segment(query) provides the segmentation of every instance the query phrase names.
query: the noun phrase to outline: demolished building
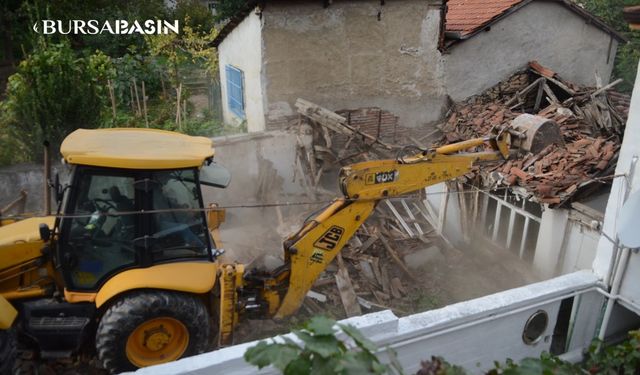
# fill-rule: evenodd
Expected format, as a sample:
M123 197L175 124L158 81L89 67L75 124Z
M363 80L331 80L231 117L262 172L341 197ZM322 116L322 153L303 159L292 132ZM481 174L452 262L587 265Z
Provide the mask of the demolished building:
M549 277L589 267L593 259L610 184L615 175L614 171L628 113L629 97L614 91L613 87L620 81L598 88L581 86L564 80L553 71L533 61L526 70L518 73L483 93L453 107L446 121L441 128L444 134L441 142L445 143L487 135L491 129L523 121L536 122L538 126L557 126L560 138L556 143L531 153L518 155L510 160L478 168L450 188L474 193L462 195L457 204L449 205L447 213L450 217L447 231L451 238L470 240L473 232L496 246L508 249L533 263L535 269L545 277ZM514 129L514 141L518 134Z

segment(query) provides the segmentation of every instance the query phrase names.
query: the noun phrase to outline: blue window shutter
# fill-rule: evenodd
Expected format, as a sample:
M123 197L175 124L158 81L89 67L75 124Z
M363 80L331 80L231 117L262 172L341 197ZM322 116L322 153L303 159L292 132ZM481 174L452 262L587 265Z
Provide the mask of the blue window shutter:
M225 69L226 71L228 105L229 109L235 114L242 119L245 119L244 87L243 72L233 66L227 65Z

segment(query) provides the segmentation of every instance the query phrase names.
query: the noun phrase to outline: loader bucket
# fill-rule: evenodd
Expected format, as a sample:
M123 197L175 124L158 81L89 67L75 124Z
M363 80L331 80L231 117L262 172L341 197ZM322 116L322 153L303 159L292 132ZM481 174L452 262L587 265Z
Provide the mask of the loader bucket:
M551 144L557 144L562 145L564 142L557 124L552 120L539 116L528 114L522 114L515 118L511 124L511 129L515 131L516 136L512 138L514 146L525 152L531 152L535 154L540 152L546 147Z

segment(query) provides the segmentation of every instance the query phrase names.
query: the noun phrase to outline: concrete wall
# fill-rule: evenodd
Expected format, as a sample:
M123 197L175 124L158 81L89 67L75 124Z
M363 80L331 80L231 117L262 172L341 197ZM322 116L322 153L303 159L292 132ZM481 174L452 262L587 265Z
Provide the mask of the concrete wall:
M262 39L261 34L262 22L259 16L252 12L230 33L218 47L222 98L223 117L226 124L239 124L245 121L229 110L227 92L226 72L225 67L231 65L243 71L244 75L244 88L245 114L249 132L263 131L265 128L263 102L262 75Z
M302 1L298 2L270 1L263 14L265 108L268 123L276 123L282 118L295 113L294 103L299 96L334 110L367 106L377 106L400 116L400 125L414 127L438 120L442 114L444 96L442 59L437 49L440 17L440 1L395 0L386 2L384 6L377 0L350 1L336 0L325 9L319 1Z
M451 47L450 52L446 57L447 75L447 86L450 96L455 100L460 100L479 93L511 75L515 71L525 67L528 61L535 60L558 73L561 77L577 83L591 85L595 84L595 72L599 75L604 83L609 81L618 42L609 35L561 5L554 2L534 1L494 24L489 31L480 33Z
M293 195L300 195L306 193L296 172L296 134L275 131L213 138L215 152L214 161L228 169L231 173L232 177L230 185L225 189L203 187L203 197L206 202L216 202L226 205L235 205L262 202L272 202L280 199L284 200Z
M24 212L29 213L41 213L44 207L43 203L44 175L42 165L30 164L21 164L12 166L0 168L0 208L2 208L10 202L17 198L22 190L27 191L27 199L24 208ZM61 165L54 165L52 168L52 174L51 178L53 179L56 173L60 171L61 183L65 183L68 177L68 168ZM56 204L52 197L52 211L56 210ZM16 214L17 212L13 210L8 214Z

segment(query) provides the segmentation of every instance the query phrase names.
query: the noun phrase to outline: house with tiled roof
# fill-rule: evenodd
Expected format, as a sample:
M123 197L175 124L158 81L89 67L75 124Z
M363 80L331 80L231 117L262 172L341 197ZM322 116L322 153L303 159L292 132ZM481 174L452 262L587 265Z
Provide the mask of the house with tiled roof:
M608 82L613 68L618 44L625 41L624 37L602 21L588 12L571 0L447 0L447 7L444 46L446 57L447 91L454 100L460 100L480 92L492 86L526 65L528 61L536 60L571 81L585 85L595 85L597 81Z
M281 128L297 123L296 98L303 98L333 110L378 107L396 115L401 126L410 127L431 126L441 119L448 107L449 97L459 100L483 91L535 60L569 80L581 84L595 83L596 74L603 83L609 80L618 43L624 39L607 25L568 0L262 0L250 2L248 7L225 25L214 42L219 56L224 122L231 124L246 122L249 132Z

